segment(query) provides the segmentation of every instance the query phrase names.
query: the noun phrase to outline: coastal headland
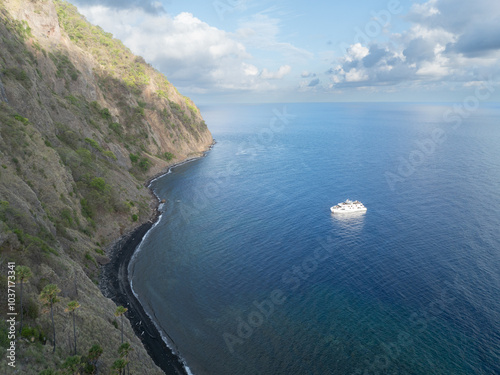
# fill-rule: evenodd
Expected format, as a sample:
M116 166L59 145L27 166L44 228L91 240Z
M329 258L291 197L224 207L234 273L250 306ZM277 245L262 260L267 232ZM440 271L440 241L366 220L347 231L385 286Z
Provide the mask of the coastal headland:
M24 270L23 294L17 294L16 313L23 311L22 332L20 320L17 350L24 358L17 360L16 371L25 374L38 374L43 371L66 372L67 360L75 367L91 367L100 373L112 373L123 361L118 350L123 341L129 343L132 351L127 368L135 374L183 373L182 364L170 365L176 361L158 359L170 353L127 286L127 265L135 247L150 227L156 203L152 205L151 192L142 185L148 178L164 171L173 163L186 160L205 151L214 140L194 101L180 93L164 75L130 50L110 33L88 22L75 6L62 0L33 1L14 0L0 3L0 135L0 253L3 260ZM122 246L107 269L115 268L115 276L108 278L110 285L117 279L123 283L107 288L116 301L105 297L99 289L102 265L108 263L113 241L127 233L131 236L118 241ZM46 314L40 296L47 286L58 292L58 302L52 314ZM135 333L125 320L122 330L115 315L117 303L128 308L127 317L137 316ZM148 335L149 351L163 368L156 366L139 338ZM7 315L7 292L0 295L0 314ZM69 320L66 309L67 305L80 306ZM5 361L0 361L0 374L11 370ZM90 350L99 353L98 360L88 361ZM7 324L0 322L0 332L6 332Z

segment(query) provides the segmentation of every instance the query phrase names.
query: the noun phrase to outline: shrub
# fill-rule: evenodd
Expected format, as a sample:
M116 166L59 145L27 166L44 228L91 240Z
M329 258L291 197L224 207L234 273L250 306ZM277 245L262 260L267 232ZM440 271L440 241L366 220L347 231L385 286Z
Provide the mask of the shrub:
M23 70L19 68L15 67L16 68L12 68L3 70L3 72L6 76L11 77L21 82L21 83L25 83L29 82L29 78L26 72Z
M90 185L93 188L98 191L103 192L107 189L107 185L104 179L100 177L96 177L91 180Z
M150 160L146 158L142 158L139 163L139 165L140 169L146 172L147 171L148 171L151 166L151 164Z
M37 236L33 236L29 234L24 232L23 230L15 227L12 231L17 237L20 243L24 245L27 248L33 246L36 248L40 249L47 254L50 253L58 255L57 251L51 247L43 240Z
M135 108L135 112L137 116L143 117L145 113L143 108L139 106Z
M102 108L100 112L101 117L105 120L110 121L112 117L110 112L108 108Z
M132 217L132 221L134 222L138 221L138 215L137 214L133 214Z
M84 197L80 201L82 212L83 215L88 218L93 218L95 214L95 210L93 208Z
M187 114L183 113L181 119L182 123L185 125L189 125L191 123L191 119L190 118Z
M90 237L92 234L92 232L90 228L79 228L80 231L84 234ZM94 223L94 228L95 226L95 224L92 219L89 218L88 221Z
M21 116L17 114L13 115L13 116L16 120L21 122L25 125L29 124L29 120L28 119Z
M166 152L163 154L163 158L167 161L168 161L172 160L175 156L174 154L169 152Z
M156 92L159 98L163 98L168 99L167 93L166 92L162 90L159 90Z
M21 335L24 339L25 338L29 340L34 336L38 336L35 328L29 326L25 326L22 328Z
M94 148L102 152L103 150L101 146L100 146L98 142L90 138L85 138L85 142L92 146Z
M96 261L95 260L89 252L86 252L84 256L86 260L90 261L95 264L96 264Z
M92 156L91 152L87 149L83 148L80 148L76 150L77 155L82 159L80 160L86 163L91 161L92 160Z
M72 374L78 374L80 373L79 369L81 366L81 357L77 355L73 356L71 356L67 358L61 367L62 369L67 370L63 373Z
M101 109L101 108L98 102L97 101L93 101L90 103L90 107L95 110L100 111Z
M79 72L70 60L68 56L59 51L54 53L49 53L49 57L50 57L57 69L56 74L57 77L67 79L64 77L69 76L75 82L78 78Z
M169 104L170 106L174 111L175 112L181 112L182 110L180 106L179 104L178 106L178 104L174 102L169 100Z
M31 342L37 340L41 342L45 342L45 335L43 331L36 327L32 327L25 325L27 326L24 326L21 332L21 336Z
M131 153L132 154L129 154L130 159L132 163L137 163L139 159L139 156Z
M198 113L198 110L192 101L188 97L184 96L184 100L186 104L192 113L194 114Z
M8 201L0 201L0 221L7 221L7 214L11 214L12 212L12 210Z
M70 96L66 96L66 98L72 105L79 106L79 104L80 104L78 99L72 95L68 95Z
M118 123L114 122L110 124L109 123L109 128L116 133L120 135L122 134L122 126Z
M80 137L78 134L71 130L69 128L62 124L55 124L59 127L58 128L57 138L62 142L69 146L70 148L75 149L77 148L80 142Z
M109 149L108 151L104 151L103 154L105 156L111 159L116 161L117 159L116 155L111 151Z
M27 40L25 39L32 36L32 34L31 29L26 21L14 21L14 28L20 37L24 40Z
M65 222L68 226L71 226L73 222L71 209L66 208L61 211L61 217Z

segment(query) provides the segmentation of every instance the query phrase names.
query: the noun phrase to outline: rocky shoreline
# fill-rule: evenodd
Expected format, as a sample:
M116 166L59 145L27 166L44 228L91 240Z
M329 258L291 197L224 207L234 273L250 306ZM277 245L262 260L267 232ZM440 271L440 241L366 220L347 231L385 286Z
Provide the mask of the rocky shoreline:
M181 361L165 343L155 325L133 293L130 284L128 276L128 265L137 247L141 242L146 233L150 230L159 216L157 211L155 218L141 225L114 243L110 254L111 258L110 262L103 266L100 285L102 291L105 296L111 299L118 305L122 305L128 309L126 316L129 320L133 328L135 333L141 340L148 353L151 357L157 366L161 368L167 375L188 375Z
M122 305L128 309L125 315L129 320L136 334L141 340L148 353L155 363L159 367L168 375L187 375L183 362L166 344L156 326L132 291L128 275L128 269L129 263L142 240L147 233L159 219L160 215L158 208L160 201L150 188L151 195L155 203L152 218L130 232L122 236L109 247L108 252L110 260L107 264L103 265L100 280L100 289L105 296L111 299L118 305ZM202 156L185 160L169 167L167 171L151 177L145 185L149 188L152 181L166 174L175 167L200 158L206 155L206 151ZM215 140L210 146L208 151L214 146Z

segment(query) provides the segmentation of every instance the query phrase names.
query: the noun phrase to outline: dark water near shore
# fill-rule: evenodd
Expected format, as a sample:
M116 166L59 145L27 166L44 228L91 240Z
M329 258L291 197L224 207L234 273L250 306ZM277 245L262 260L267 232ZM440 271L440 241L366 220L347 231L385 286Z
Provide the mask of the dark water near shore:
M173 172L153 182L152 187L160 198L166 198L161 221L150 231L131 267L133 286L145 308L171 338L195 375L323 374L500 374L500 105L487 104L463 117L442 116L453 107L448 105L373 104L282 104L200 108L218 143L205 158L175 168ZM365 214L348 216L330 215L329 207L347 198L360 200L369 208Z

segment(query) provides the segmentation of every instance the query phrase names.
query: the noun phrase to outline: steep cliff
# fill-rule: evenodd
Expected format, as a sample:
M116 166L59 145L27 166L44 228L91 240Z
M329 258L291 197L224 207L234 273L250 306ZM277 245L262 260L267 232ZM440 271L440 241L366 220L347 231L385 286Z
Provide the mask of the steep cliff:
M22 374L36 374L45 368L58 369L71 353L72 323L69 313L63 310L70 300L78 300L81 306L75 313L78 333L78 354L85 355L93 344L99 344L105 349L99 360L100 373L110 373L112 364L119 356L117 350L121 342L119 324L114 315L116 306L102 295L97 285L99 265L107 261L106 246L133 227L148 220L151 215L151 197L144 184L147 179L186 158L199 155L212 143L211 134L193 102L180 94L161 74L103 30L88 23L70 4L57 0L0 0L0 263L4 271L7 262L30 266L33 276L24 283L24 333L19 335L16 368ZM133 345L129 368L134 373L159 373L127 323L124 338ZM52 355L51 322L38 297L45 285L54 283L62 290L54 311L57 339L56 353ZM1 293L0 311L5 317L7 305L5 293ZM5 286L7 273L1 271L0 283ZM0 323L1 338L7 330L5 323ZM3 355L0 370L8 368ZM4 348L8 343L2 337L0 344Z

